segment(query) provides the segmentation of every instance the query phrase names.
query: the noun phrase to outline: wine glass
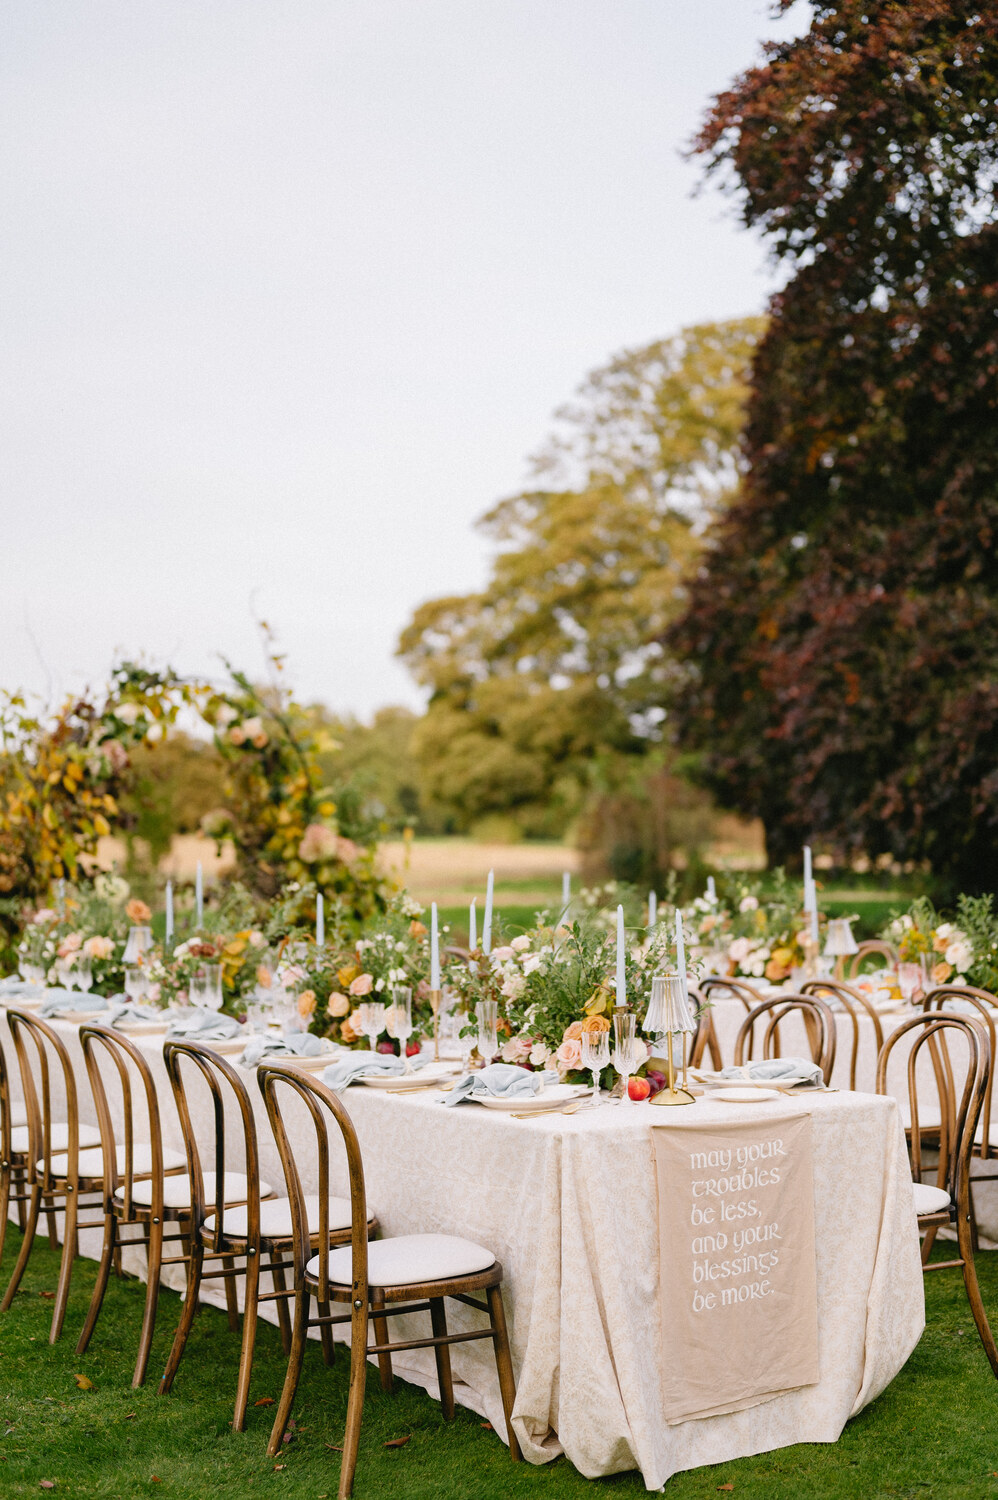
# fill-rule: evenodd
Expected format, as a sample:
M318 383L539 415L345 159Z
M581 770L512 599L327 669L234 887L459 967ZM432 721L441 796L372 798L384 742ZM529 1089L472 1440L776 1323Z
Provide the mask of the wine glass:
M45 974L44 966L34 961L26 959L19 962L19 969L22 979L33 988L43 987Z
M404 1074L410 1074L413 1069L407 1053L407 1041L413 1030L411 1010L412 991L410 987L399 986L392 989L392 1003L387 1012L386 1021L389 1034L399 1042Z
M123 956L123 963L129 965L140 963L144 954L153 947L153 935L151 927L141 925L130 927Z
M76 956L74 967L75 976L77 985L81 992L89 993L93 985L92 958L89 954L79 952Z
M202 993L201 1004L211 1011L220 1011L223 1001L221 964L208 963L203 966Z
M593 1094L591 1108L600 1105L600 1074L610 1061L609 1032L601 1031L594 1033L583 1033L580 1042L582 1067L592 1072L593 1078Z
M628 1083L635 1066L636 1016L631 1012L621 1011L613 1016L614 1037L613 1065L623 1081L622 1103L633 1104L628 1091Z
M64 988L72 993L76 987L76 976L73 970L73 954L64 958L58 959L56 965L59 980Z
M478 1030L477 1044L480 1055L487 1066L498 1051L498 1034L497 1030L498 1014L498 1001L478 1001L475 1008Z
M355 1015L356 1027L368 1040L372 1055L377 1053L377 1038L385 1028L385 1005L381 1002L364 1002L356 1007Z
M135 1004L139 1004L146 995L148 986L147 978L143 970L137 966L129 966L124 969L124 990L127 1002Z

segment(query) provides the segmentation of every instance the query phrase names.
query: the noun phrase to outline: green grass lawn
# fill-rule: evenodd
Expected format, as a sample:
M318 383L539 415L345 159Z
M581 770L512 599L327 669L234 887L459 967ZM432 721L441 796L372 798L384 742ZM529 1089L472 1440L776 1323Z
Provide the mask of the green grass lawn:
M72 1350L96 1269L90 1261L77 1262L66 1334L54 1349L46 1342L57 1263L47 1244L35 1249L23 1287L9 1313L0 1317L0 1374L5 1432L0 1440L0 1497L55 1495L104 1500L171 1496L181 1500L270 1495L316 1500L336 1494L339 1455L328 1445L341 1442L348 1368L345 1356L327 1371L315 1346L309 1350L295 1414L296 1432L278 1461L264 1453L273 1407L251 1405L247 1432L235 1435L228 1426L239 1344L221 1313L202 1309L172 1396L160 1398L152 1385L134 1393L129 1384L143 1293L135 1281L113 1281L91 1349L78 1360ZM871 1497L944 1497L955 1500L998 1495L998 1391L974 1329L958 1273L941 1272L927 1280L928 1328L915 1354L887 1392L849 1424L836 1445L804 1445L676 1476L666 1488L673 1500L716 1500L719 1489L750 1500L867 1500ZM569 1500L646 1493L637 1473L586 1482L564 1458L542 1468L510 1464L505 1448L475 1415L459 1408L454 1424L443 1424L436 1404L421 1390L399 1382L392 1397L382 1394L372 1368L354 1493L360 1500L399 1496L399 1500ZM277 1397L285 1368L276 1331L262 1324L251 1401ZM178 1310L178 1297L164 1292L151 1370L161 1367ZM981 1254L979 1266L986 1302L998 1320L998 1255ZM19 1238L15 1230L3 1264L7 1272ZM77 1373L92 1381L92 1389L78 1389ZM387 1449L385 1442L405 1437L405 1446Z

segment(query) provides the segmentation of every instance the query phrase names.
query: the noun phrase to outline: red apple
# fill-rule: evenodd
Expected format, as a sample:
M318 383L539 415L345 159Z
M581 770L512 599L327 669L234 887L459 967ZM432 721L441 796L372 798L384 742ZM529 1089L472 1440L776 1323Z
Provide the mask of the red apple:
M651 1090L651 1085L646 1077L633 1076L628 1079L628 1092L630 1100L641 1101L649 1097Z

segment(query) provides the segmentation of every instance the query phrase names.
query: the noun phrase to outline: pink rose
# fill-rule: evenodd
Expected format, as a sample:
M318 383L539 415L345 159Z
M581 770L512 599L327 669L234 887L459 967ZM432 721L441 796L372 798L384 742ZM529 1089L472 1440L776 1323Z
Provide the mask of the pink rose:
M79 950L82 944L82 934L78 932L74 932L67 935L58 946L57 953L59 958L65 958Z
M563 1034L563 1041L577 1041L581 1038L582 1032L582 1021L574 1021L565 1030Z
M363 973L352 981L349 987L349 995L356 997L360 997L371 993L373 986L373 976L368 973Z

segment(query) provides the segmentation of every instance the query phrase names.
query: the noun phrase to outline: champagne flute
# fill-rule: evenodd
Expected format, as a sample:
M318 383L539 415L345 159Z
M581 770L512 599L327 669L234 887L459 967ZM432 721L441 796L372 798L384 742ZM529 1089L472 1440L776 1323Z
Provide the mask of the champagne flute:
M403 1062L403 1073L407 1075L412 1073L413 1069L407 1053L407 1042L413 1031L411 1009L412 991L410 987L397 986L392 989L392 1002L386 1016L388 1033L400 1043L400 1056Z
M580 1040L582 1068L593 1072L593 1096L590 1107L596 1107L601 1103L600 1094L600 1074L610 1061L609 1031L600 1031L596 1033L583 1033Z
M478 1027L478 1049L484 1063L488 1066L498 1050L498 1001L478 1001L475 1008Z
M635 1101L630 1099L628 1088L629 1079L634 1070L636 1032L636 1015L631 1012L621 1011L613 1016L614 1038L613 1065L623 1081L622 1103L633 1105Z
M357 1006L355 1014L358 1029L367 1038L372 1055L377 1053L377 1039L385 1027L385 1005L381 1002L364 1002Z
M139 1004L146 994L147 986L146 974L139 966L129 966L124 969L124 989L126 1001L133 1004Z

